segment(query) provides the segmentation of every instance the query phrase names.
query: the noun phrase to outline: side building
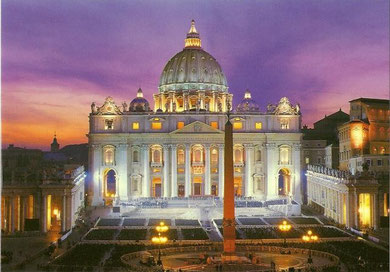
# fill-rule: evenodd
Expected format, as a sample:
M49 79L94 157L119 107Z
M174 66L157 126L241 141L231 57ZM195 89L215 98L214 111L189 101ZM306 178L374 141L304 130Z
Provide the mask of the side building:
M39 231L43 232L52 231L65 231L71 229L75 223L77 210L84 205L84 188L86 175L83 166L66 164L61 165L49 163L43 159L44 155L42 151L38 150L32 150L12 146L2 151L3 171L2 195L1 200L1 228L4 233L10 233L28 231Z
M309 165L306 173L308 190L307 195L309 205L335 221L348 227L360 229L368 229L388 226L389 214L389 138L390 134L389 127L389 100L365 98L361 98L350 101L350 120L338 127L338 136L340 144L339 157L339 169L315 165ZM335 151L327 147L327 154ZM329 158L327 165L331 165Z

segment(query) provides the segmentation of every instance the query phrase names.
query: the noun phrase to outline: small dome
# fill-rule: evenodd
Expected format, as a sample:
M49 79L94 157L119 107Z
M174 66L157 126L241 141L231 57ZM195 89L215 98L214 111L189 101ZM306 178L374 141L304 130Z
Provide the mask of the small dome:
M130 104L129 111L132 112L141 112L150 111L149 102L143 97L143 93L141 88L139 88L137 92L137 97L132 100Z
M249 90L246 90L244 97L244 99L240 102L236 108L236 111L239 112L259 112L260 108L258 104L251 98L251 94Z

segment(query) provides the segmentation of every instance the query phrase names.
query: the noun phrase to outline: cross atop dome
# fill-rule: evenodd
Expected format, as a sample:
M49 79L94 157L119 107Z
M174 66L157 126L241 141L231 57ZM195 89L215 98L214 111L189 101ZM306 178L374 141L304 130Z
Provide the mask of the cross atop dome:
M185 40L185 48L201 48L201 41L200 36L195 27L195 22L196 21L192 20L190 29Z

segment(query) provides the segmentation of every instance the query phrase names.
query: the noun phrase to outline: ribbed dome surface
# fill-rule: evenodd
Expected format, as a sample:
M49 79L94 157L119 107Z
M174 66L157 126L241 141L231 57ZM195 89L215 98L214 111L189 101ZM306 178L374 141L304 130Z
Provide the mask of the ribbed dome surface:
M214 57L213 57L208 53L200 48L185 48L184 50L178 53L168 61L164 68L160 78L159 88L160 92L170 91L191 90L204 90L227 91L227 82L225 76L222 71L221 67Z

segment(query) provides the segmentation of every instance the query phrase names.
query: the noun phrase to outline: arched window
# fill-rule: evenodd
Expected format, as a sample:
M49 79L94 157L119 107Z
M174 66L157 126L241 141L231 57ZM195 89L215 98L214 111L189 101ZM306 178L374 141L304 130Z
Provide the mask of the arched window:
M183 149L178 149L178 153L177 156L178 164L184 164L185 162L185 154Z
M154 149L153 152L153 162L157 163L161 163L161 153L159 149Z
M242 150L240 148L236 148L234 151L234 162L237 163L242 163L243 161L242 154Z
M280 163L287 164L289 163L290 159L290 147L288 146L281 146L279 149L279 157Z
M104 154L104 163L107 165L112 165L114 162L115 154L115 150L113 146L105 146L103 150Z
M116 174L114 170L112 169L111 169L107 171L105 176L106 190L106 196L113 197L116 195Z
M139 162L139 154L138 150L134 150L133 153L133 162Z
M381 147L380 148L380 154L386 154L386 150L383 146Z
M194 152L194 162L202 162L202 151L199 149L195 149Z
M211 162L213 163L217 163L218 161L218 153L217 149L212 149L211 154Z
M375 147L373 147L373 154L377 154L377 148Z

